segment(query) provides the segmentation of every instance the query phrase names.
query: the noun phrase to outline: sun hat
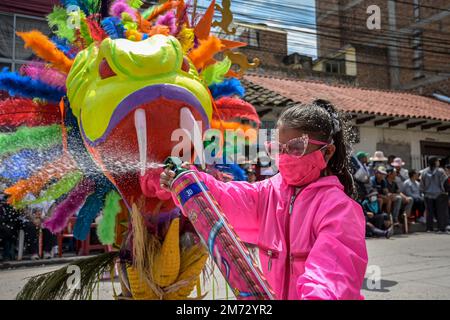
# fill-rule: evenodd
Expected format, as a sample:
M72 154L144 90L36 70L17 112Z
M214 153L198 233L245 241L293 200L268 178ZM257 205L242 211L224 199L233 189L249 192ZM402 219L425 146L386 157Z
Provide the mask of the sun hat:
M398 158L395 158L391 164L391 166L398 167L404 166L405 164L404 160L403 162L402 159L400 157L396 157Z
M386 167L382 166L378 166L375 170L377 173L381 173L382 174L387 175Z
M374 156L369 159L371 161L386 161L389 160L385 157L383 152L381 151L375 151Z

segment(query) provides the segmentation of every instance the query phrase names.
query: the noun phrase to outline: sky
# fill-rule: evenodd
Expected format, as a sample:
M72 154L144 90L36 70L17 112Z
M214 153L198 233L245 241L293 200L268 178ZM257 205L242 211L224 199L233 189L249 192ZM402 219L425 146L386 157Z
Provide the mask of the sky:
M234 20L237 21L251 23L264 23L271 26L285 29L288 33L288 53L297 52L315 57L317 56L317 50L315 30L315 0L231 0L231 9L234 15ZM212 2L209 0L199 0L198 5L204 9ZM215 1L220 4L221 0Z

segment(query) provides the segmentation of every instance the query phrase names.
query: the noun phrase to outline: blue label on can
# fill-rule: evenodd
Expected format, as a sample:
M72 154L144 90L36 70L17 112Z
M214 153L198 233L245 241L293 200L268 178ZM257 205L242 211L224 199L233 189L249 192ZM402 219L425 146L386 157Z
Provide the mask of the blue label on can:
M197 183L192 183L183 189L178 195L179 200L181 204L182 205L183 205L192 197L202 192L202 190L199 184ZM202 187L206 190L209 190L203 182L200 182Z

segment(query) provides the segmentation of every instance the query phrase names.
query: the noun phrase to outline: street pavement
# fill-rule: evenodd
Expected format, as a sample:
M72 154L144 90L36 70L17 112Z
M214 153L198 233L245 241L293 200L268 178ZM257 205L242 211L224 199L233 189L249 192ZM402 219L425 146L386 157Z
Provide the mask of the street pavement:
M450 299L450 235L444 235L421 233L406 235L397 235L389 240L381 239L368 239L367 244L369 255L369 264L362 292L366 299L370 300L377 299L381 300L426 299L433 300ZM13 299L25 282L25 278L45 272L52 271L62 266L49 265L0 270L0 299ZM226 284L216 269L214 285L211 280L202 286L202 293L207 292L206 299L232 299L233 295L230 290L226 290ZM113 299L111 280L106 280L101 283L98 291L94 295L93 299ZM120 291L119 283L115 282L116 291Z

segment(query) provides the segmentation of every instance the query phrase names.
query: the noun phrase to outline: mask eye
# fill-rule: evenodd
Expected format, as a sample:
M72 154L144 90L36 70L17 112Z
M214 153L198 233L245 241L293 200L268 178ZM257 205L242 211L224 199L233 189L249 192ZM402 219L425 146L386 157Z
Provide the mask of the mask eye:
M190 68L190 65L187 59L184 56L182 65L181 69L185 72L189 72Z
M99 65L99 74L102 80L113 76L116 76L116 74L111 68L106 59L103 59Z

